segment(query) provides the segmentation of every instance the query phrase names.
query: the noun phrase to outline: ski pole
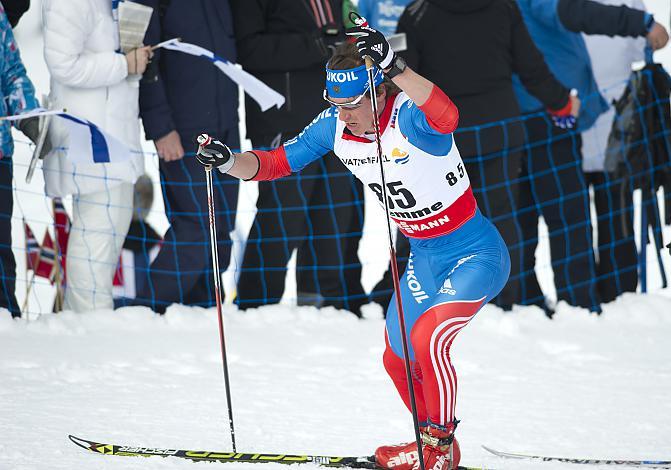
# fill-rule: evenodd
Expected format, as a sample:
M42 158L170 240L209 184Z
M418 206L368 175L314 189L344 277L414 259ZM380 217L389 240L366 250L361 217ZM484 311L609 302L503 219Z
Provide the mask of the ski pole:
M368 85L374 122L375 138L381 178L382 196L387 223L387 230L394 292L396 296L396 304L402 341L405 368L416 440L418 449L419 470L425 470L415 395L414 390L409 357L409 353L401 294L396 254L393 242L388 203L387 189L383 161L375 85L375 68L372 59L366 55L365 60L368 77Z
M216 304L218 317L219 333L225 385L227 400L228 414L233 452L237 452L236 447L230 385L227 360L225 340L222 308L219 264L214 205L214 195L212 179L212 165L205 168L207 187L207 191L210 239Z

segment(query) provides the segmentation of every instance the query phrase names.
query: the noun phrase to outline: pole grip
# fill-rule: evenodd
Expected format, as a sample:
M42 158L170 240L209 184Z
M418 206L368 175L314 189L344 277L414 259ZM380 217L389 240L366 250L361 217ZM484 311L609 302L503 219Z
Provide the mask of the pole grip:
M367 71L368 70L372 69L374 67L374 63L372 59L368 56L364 56L364 58Z

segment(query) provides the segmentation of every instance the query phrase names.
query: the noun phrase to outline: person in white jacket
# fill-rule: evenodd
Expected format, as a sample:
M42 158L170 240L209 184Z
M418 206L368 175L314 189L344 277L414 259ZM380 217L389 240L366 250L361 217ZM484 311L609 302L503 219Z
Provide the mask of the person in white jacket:
M630 185L622 180L615 180L604 171L604 166L607 143L615 114L612 104L608 111L601 115L592 127L582 134L583 169L587 181L592 187L595 212L598 246L597 272L599 292L603 302L611 301L624 292L635 292L638 284L637 263L637 249L633 231L634 209ZM645 38L613 37L594 35L583 35L589 53L595 79L601 93L609 104L620 98L624 91L632 71L632 64L644 60L644 50L646 43ZM642 10L646 10L642 0L596 0L601 3L612 5L623 5Z
M67 248L65 310L81 311L113 308L112 289L113 278L120 252L132 217L133 183L144 172L140 140L138 92L140 75L144 72L151 55L150 47L142 47L123 55L119 48L119 30L113 14L113 0L43 0L44 55L51 77L50 103L53 108L65 108L72 115L89 120L105 132L128 146L133 154L131 160L120 163L74 164L68 157L69 136L58 119L52 122L52 145L55 150L45 158L43 168L47 196L54 197L73 196L73 219Z

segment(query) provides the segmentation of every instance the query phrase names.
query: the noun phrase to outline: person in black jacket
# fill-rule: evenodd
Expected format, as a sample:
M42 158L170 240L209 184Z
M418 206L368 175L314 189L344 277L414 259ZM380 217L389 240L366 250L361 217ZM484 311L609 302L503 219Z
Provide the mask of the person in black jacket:
M483 212L499 229L510 251L511 259L511 272L509 282L497 299L497 304L508 310L519 300L519 282L521 266L521 232L516 216L517 182L525 133L518 118L520 112L512 82L513 73L519 75L525 87L549 109L558 112L577 114L580 101L575 97L570 97L569 90L556 80L530 37L515 0L418 0L407 7L399 22L398 31L407 34L408 50L402 53L410 67L433 82L451 96L460 111L460 128L471 128L454 134L466 166L478 204Z
M298 304L329 305L348 310L360 316L360 306L367 302L361 283L361 266L357 252L364 221L363 188L337 158L325 158L308 166L295 176L284 180L259 183L258 211L248 238L238 284L236 303L243 309L279 302L283 294L287 264L296 248ZM286 102L281 108L261 112L259 106L250 99L246 100L247 135L255 148L271 148L297 135L306 122L328 106L322 99L325 75L324 65L335 45L344 40L344 18L350 7L341 0L232 0L239 60L243 68L285 96Z
M192 155L186 155L184 149L191 148L195 137L202 129L221 133L234 146L239 146L238 115L238 90L235 84L207 60L176 51L157 50L154 57L154 73L144 76L140 89L140 112L147 138L154 141L160 159L159 165L165 208L170 225L159 254L151 265L147 285L137 295L136 303L150 306L160 314L172 303L206 306L214 305L213 273L211 269L205 172ZM236 62L236 54L232 19L228 0L137 0L155 9L145 39L145 44L152 45L175 37L210 50L229 61ZM228 266L231 244L229 233L233 229L237 204L238 179L218 177L214 187L219 260L222 270Z
M23 14L27 12L30 7L30 0L2 0L2 4L5 10L6 15L12 27L12 28L16 27L19 21Z

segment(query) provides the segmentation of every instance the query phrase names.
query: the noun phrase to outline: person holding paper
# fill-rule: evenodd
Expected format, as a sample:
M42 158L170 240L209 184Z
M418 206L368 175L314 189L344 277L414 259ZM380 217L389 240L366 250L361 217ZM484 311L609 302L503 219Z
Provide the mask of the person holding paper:
M124 54L121 50L116 10L118 3L111 0L45 0L43 4L44 34L44 55L51 77L50 103L53 108L66 108L69 114L94 123L101 132L82 126L82 133L72 131L63 120L53 120L51 126L53 151L45 159L43 166L47 196L54 197L73 196L73 219L67 247L65 309L79 312L113 308L112 289L113 278L119 256L132 216L133 184L143 172L143 155L141 150L138 105L139 79L152 55L150 48L141 47ZM77 153L90 152L90 163L81 163L82 155L69 155L69 147L80 149ZM111 136L127 147L107 146L102 134ZM99 163L102 152L109 163ZM126 155L122 158L114 154L121 151Z

